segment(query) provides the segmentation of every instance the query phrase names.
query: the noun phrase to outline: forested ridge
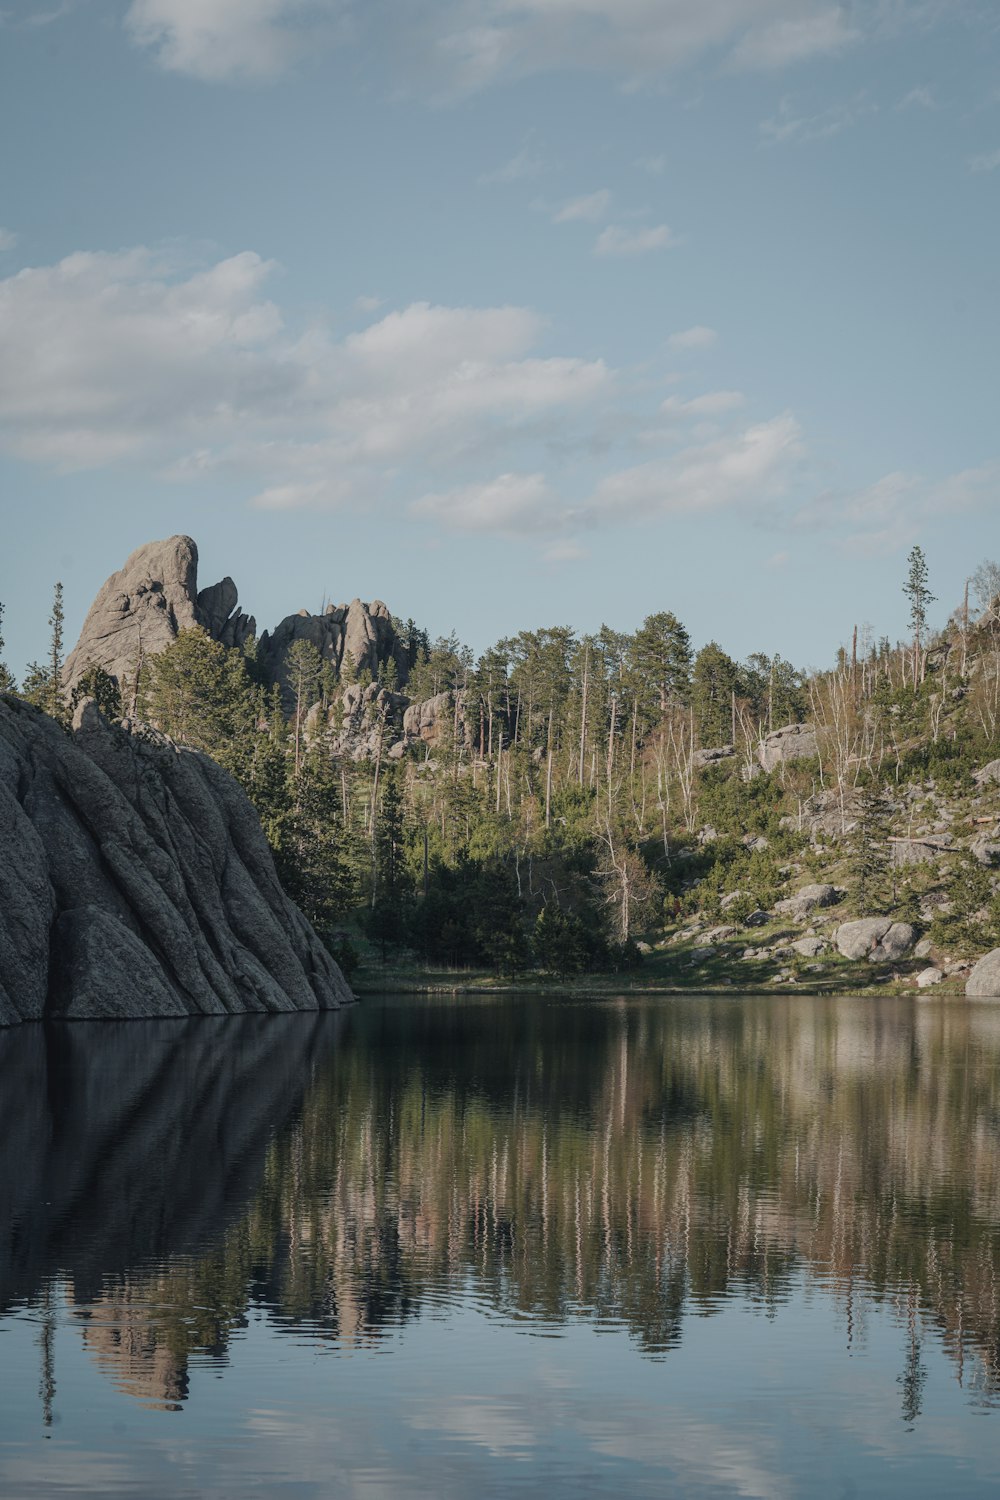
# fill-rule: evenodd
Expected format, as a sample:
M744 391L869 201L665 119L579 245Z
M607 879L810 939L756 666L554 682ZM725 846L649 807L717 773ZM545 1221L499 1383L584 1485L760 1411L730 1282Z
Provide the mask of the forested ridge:
M994 891L1000 812L993 762L1000 742L1000 567L981 564L958 608L937 627L926 559L914 547L899 598L900 642L855 629L824 670L808 672L777 656L730 657L714 640L696 649L684 625L669 610L651 614L630 634L604 627L588 636L562 625L518 632L477 656L454 635L433 641L414 621L391 620L392 651L362 663L344 652L339 667L305 635L289 640L278 671L266 669L256 634L229 645L198 625L180 629L166 649L136 658L132 675L91 666L66 691L61 584L55 590L47 655L17 683L0 663L2 690L21 695L68 725L81 698L94 697L107 717L150 726L213 757L239 780L259 812L285 887L342 959L367 942L382 960L563 976L634 968L656 952L667 953L679 976L711 978L719 956L757 962L762 981L822 972L830 939L822 920L883 915L925 934L944 975L1000 942L1000 904ZM788 946L804 932L815 951Z

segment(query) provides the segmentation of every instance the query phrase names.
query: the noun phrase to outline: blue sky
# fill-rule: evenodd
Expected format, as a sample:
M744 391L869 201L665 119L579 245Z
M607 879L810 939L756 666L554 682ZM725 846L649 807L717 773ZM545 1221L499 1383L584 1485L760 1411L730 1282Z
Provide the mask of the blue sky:
M185 530L200 543L203 583L230 572L262 629L293 610L360 595L481 648L500 635L537 625L633 628L652 610L674 609L700 644L713 637L735 655L775 650L803 665L825 665L856 623L893 637L904 632L906 552L923 545L943 620L979 561L1000 555L999 378L1000 6L980 0L246 0L0 0L0 485L4 521L0 579L10 666L44 653L52 581L63 578L71 637L101 581L139 542Z

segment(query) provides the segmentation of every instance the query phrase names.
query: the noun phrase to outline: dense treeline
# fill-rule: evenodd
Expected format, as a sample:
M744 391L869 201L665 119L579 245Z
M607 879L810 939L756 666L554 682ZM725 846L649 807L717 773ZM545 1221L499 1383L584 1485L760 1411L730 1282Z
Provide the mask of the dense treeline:
M239 779L260 813L286 887L321 931L332 935L359 921L385 954L405 946L430 964L489 965L507 975L530 967L563 975L635 963L637 938L660 935L666 922L694 911L716 916L727 892L735 918L774 903L794 858L819 873L822 861L805 834L804 807L856 819L852 872L859 911L909 910L917 899L912 884L891 878L887 850L894 795L907 780L933 778L959 785L975 764L995 753L1000 731L1000 568L986 563L973 578L973 593L939 633L931 633L926 561L915 547L903 591L910 605L910 640L899 646L857 633L831 670L808 675L781 658L755 654L739 663L712 641L695 652L683 624L670 612L653 613L632 635L605 628L582 638L566 626L519 632L476 657L453 636L432 643L414 622L395 622L412 668L403 699L390 662L379 685L353 670L352 692L364 694L376 749L361 756L344 735L346 686L306 640L289 651L286 696L262 682L253 641L236 651L193 629L143 665L141 680L120 685L97 668L73 692L94 696L110 717L126 712L218 760ZM62 694L62 589L56 586L48 660L30 667L20 692L64 721L73 709ZM807 759L772 761L763 751L773 730L807 720L814 730ZM433 735L403 743L404 704L434 698L438 706ZM957 904L969 915L992 893L963 866L967 890ZM17 687L0 663L0 685Z

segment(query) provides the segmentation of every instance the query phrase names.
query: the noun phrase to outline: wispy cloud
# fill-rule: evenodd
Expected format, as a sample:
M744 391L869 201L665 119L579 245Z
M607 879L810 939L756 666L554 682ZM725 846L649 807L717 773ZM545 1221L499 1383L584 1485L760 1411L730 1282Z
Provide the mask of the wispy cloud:
M348 0L132 0L123 24L135 45L150 50L161 68L209 81L266 79L278 76L318 44L328 45L344 37L343 25L350 10Z
M674 350L703 350L713 346L716 342L718 337L716 330L703 325L696 325L687 329L675 332L668 339L668 346Z
M708 513L741 506L761 507L785 492L793 469L803 451L802 433L794 417L789 413L698 446L686 448L671 458L628 468L605 477L597 487L587 511L608 521L616 517L637 519L645 516Z
M1000 168L1000 148L993 151L976 155L969 159L969 171L975 174L990 173Z
M573 199L565 204L552 215L552 223L581 222L597 223L607 216L612 196L608 189L601 189L590 194Z
M0 227L0 252L11 250L18 244L18 235L14 232L6 228Z
M912 89L899 100L895 107L897 111L904 111L914 108L934 111L938 108L937 101L931 88L927 86L919 86Z
M446 492L426 494L411 504L411 513L421 518L435 521L454 531L519 536L560 527L572 518L572 512L564 506L542 473L504 473L489 481L456 488Z
M677 243L676 238L667 224L633 230L615 225L610 225L599 234L593 251L599 257L635 257L654 251L670 248Z
M793 102L789 99L782 100L776 115L760 123L760 133L769 144L792 142L801 143L829 139L852 127L865 118L878 113L878 107L862 94L849 101L836 104L823 111L813 114L796 114Z
M711 419L739 410L745 403L745 397L742 392L731 390L719 390L686 400L675 396L669 397L661 404L661 412L671 418Z
M482 175L479 179L481 184L512 183L536 179L548 170L548 164L533 143L533 139L529 137L512 157L498 167Z

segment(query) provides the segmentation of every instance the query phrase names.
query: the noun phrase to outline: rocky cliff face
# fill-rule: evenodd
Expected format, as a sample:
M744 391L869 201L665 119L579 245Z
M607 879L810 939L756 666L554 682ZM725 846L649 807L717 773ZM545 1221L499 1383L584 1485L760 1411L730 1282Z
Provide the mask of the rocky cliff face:
M324 614L315 616L304 610L285 618L273 633L264 632L259 643L258 658L267 680L280 684L287 707L291 708L294 701L287 676L287 655L295 641L303 639L311 643L338 674L346 668L367 671L376 679L381 667L391 661L395 663L397 684L405 684L409 668L408 653L397 635L387 606L380 600L367 604L355 598L349 605L328 606Z
M305 919L282 892L257 815L234 780L206 756L177 748L163 737L110 727L90 701L80 705L72 738L48 717L17 699L0 699L0 1025L53 1016L72 1018L143 1017L333 1009L353 998L343 976Z
M200 626L225 645L240 646L255 629L255 621L238 610L237 588L230 577L199 592L197 585L198 551L192 538L176 535L164 541L146 544L132 553L121 570L111 575L99 592L87 616L77 645L66 661L64 684L70 691L90 666L101 666L124 688L134 680L141 658L166 650L181 630Z
M256 621L238 609L238 591L231 577L198 591L198 548L192 538L180 535L141 546L104 584L87 615L78 643L67 660L63 683L71 691L89 667L100 666L118 681L128 706L127 684L134 683L138 662L167 648L181 631L198 625L226 646L239 647L256 631ZM349 605L329 606L321 616L302 610L285 618L272 633L262 633L257 656L268 683L279 683L289 699L286 663L288 650L297 639L309 640L338 673L352 667L377 677L382 666L394 660L398 685L405 683L408 671L408 653L396 634L388 607L378 599L370 604L354 599Z

